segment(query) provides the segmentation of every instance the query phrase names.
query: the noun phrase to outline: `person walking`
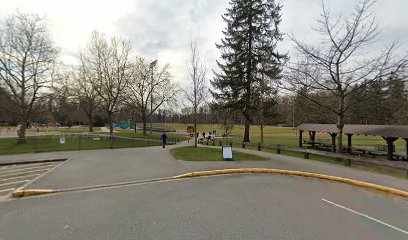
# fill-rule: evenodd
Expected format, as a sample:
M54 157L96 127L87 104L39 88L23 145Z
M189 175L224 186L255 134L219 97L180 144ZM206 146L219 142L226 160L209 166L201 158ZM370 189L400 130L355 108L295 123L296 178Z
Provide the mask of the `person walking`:
M168 138L166 134L166 132L162 132L164 133L162 134L160 139L163 141L163 147L164 149L167 142L167 138Z

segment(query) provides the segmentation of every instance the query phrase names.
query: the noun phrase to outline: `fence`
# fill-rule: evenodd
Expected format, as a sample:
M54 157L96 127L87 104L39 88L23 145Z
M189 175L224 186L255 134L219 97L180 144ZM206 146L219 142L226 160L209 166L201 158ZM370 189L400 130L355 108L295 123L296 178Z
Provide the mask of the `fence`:
M267 144L246 142L234 142L230 140L211 140L202 142L202 144L212 146L222 146L222 144L228 144L232 146L244 148L257 149L259 152L263 149L278 154L282 154L297 157L302 157L306 159L312 158L318 160L322 160L326 161L329 160L342 163L346 166L356 165L359 166L370 166L374 167L379 168L388 172L392 172L397 173L402 176L403 175L408 178L408 163L400 161L391 161L384 159L372 158L361 156L338 153L334 153L325 151L321 151L312 149L306 149L297 147L293 147L278 145Z
M71 134L60 134L36 136L26 138L26 143L22 144L17 144L17 138L6 138L0 139L2 147L0 149L1 154L24 153L29 153L33 152L36 153L40 152L61 151L78 150L101 149L130 148L137 147L158 146L162 145L162 141L158 139L151 139L149 135L147 138L125 137L115 136L111 137L107 134L77 134L73 133ZM168 146L176 143L177 139L174 137L169 137L167 141Z

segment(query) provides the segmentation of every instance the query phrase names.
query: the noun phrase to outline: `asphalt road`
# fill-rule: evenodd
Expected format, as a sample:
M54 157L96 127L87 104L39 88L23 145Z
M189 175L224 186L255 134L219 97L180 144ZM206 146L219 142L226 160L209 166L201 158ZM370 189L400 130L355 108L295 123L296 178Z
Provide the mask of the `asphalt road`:
M373 191L342 184L308 178L278 175L229 175L170 181L87 191L78 191L0 202L0 240L19 239L116 239L244 239L360 239L374 240L379 239L408 239L408 201L402 198L389 196Z

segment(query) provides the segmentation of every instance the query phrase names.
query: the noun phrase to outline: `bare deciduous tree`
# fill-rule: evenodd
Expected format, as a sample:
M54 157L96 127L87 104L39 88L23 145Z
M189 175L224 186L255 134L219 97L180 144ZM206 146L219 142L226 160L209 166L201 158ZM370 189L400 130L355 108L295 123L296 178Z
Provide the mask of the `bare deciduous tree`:
M28 121L35 105L44 93L43 89L52 85L55 63L59 53L59 49L55 48L49 36L44 22L44 18L30 14L16 13L1 22L0 37L0 89L4 92L0 93L13 103L14 108L8 108L7 110L18 116L20 121L19 138L19 142L25 142L25 135Z
M126 94L126 101L128 105L133 107L140 116L143 123L143 134L146 134L147 124L148 120L156 110L164 104L168 103L173 100L176 93L176 85L172 82L168 64L162 67L155 64L152 64L144 58L137 58L133 65L131 73L131 79Z
M76 102L78 102L79 106L84 112L88 119L89 127L89 132L93 132L93 128L94 116L101 102L101 99L97 91L92 84L92 79L95 77L92 71L87 71L82 64L77 71L72 73L70 77L70 82L66 84L69 90L71 96L74 97Z
M206 81L206 67L202 60L197 46L197 42L191 42L190 49L191 50L190 57L187 63L188 75L188 84L182 89L190 107L187 109L191 109L190 113L192 116L194 127L194 131L197 132L197 121L199 117L198 109L205 101L208 93L208 89ZM195 146L197 149L197 134L194 134L195 138Z
M81 71L89 80L92 87L97 93L101 100L101 107L107 114L109 125L110 136L113 136L113 114L118 110L120 103L124 101L125 91L128 86L130 81L131 60L131 46L130 42L116 37L113 37L108 40L103 33L93 32L89 43L85 51L81 52Z
M393 43L378 54L373 54L368 47L377 39L379 32L379 26L370 11L375 1L371 0L362 0L355 6L354 10L350 16L343 16L335 19L322 0L322 13L315 30L322 35L323 41L316 46L304 43L292 36L293 41L301 57L298 63L288 65L290 70L286 75L289 84L284 88L295 91L319 106L331 112L337 116L337 144L332 148L341 153L343 144L343 130L346 113L352 106L364 100L351 97L354 92L375 82L380 81L394 75L399 75L407 66L407 57L398 58L395 53L397 46ZM327 94L336 99L335 103L311 97L317 92Z

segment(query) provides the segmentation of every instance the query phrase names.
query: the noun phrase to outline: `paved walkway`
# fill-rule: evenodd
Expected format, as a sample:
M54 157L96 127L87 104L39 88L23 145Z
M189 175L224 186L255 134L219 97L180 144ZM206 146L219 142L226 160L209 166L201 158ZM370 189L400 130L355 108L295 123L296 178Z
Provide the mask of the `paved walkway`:
M196 171L231 168L260 167L305 171L350 178L396 188L408 191L408 180L404 179L399 179L391 176L354 169L334 164L274 154L270 153L244 149L233 149L237 151L260 155L271 159L270 161L244 162L225 161L215 162L195 162L175 160L170 154L169 149L176 147L191 145L185 142L174 146L169 146L165 149L156 146L152 147L124 149L112 149L47 153L0 156L0 162L30 160L42 160L52 158L68 158L70 159L48 174L28 186L27 188L40 188L63 189L99 185L110 184L122 182L168 177L189 172Z

